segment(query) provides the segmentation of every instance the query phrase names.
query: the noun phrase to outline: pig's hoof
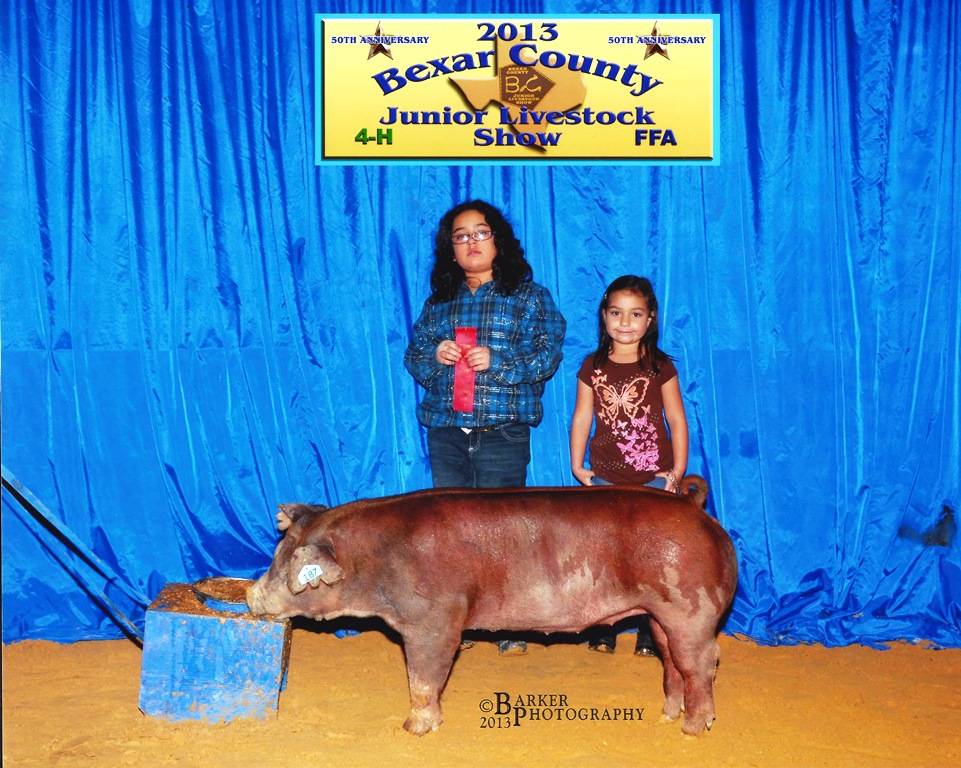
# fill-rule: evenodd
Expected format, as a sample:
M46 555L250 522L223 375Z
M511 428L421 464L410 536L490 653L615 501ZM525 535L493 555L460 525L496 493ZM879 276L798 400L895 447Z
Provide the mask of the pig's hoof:
M679 718L684 706L677 704L668 704L666 703L662 711L665 717L669 720L675 720Z
M705 729L704 723L691 720L692 719L686 717L682 727L682 733L692 736L698 736L702 735Z
M407 718L404 724L404 729L414 735L421 736L427 733L438 729L442 721L441 719L435 719L423 714L413 714Z

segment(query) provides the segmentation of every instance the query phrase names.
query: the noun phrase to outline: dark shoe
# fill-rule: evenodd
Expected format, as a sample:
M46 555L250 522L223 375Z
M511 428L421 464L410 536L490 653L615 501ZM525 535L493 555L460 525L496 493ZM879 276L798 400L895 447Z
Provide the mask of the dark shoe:
M649 615L643 615L638 618L637 636L634 654L640 656L651 657L655 657L659 656L655 641L654 640L651 628L651 619Z
M527 654L527 645L525 641L511 640L498 641L499 652L501 656L517 656Z
M616 635L610 626L600 625L590 629L586 632L589 650L612 654L615 652L616 642Z
M651 635L645 635L642 631L638 631L634 654L638 656L651 657L656 657L658 654Z
M608 654L613 654L615 651L615 644L607 639L597 639L589 642L588 645L589 650L600 652Z

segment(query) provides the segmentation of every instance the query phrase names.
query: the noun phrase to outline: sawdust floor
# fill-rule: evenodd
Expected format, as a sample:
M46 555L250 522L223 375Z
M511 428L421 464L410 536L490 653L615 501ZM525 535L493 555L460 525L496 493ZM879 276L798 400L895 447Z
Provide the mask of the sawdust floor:
M724 635L716 688L717 722L704 737L684 737L678 723L661 722L661 666L657 660L633 657L630 636L622 636L619 652L609 657L571 644L533 645L529 655L502 659L491 643L480 643L457 659L443 699L445 722L438 731L419 738L402 731L409 704L402 648L380 631L342 639L304 626L293 632L288 687L281 696L278 718L267 721L237 720L228 724L172 723L143 716L138 709L141 650L128 641L83 642L66 646L32 640L3 647L3 765L7 768L26 766L202 766L206 768L290 766L492 766L598 768L625 766L824 766L961 766L961 652L898 644L883 652L865 647L765 647ZM567 707L578 711L644 709L641 721L529 721L505 727L506 718L485 721L484 707L500 691L512 697L543 694L565 695Z

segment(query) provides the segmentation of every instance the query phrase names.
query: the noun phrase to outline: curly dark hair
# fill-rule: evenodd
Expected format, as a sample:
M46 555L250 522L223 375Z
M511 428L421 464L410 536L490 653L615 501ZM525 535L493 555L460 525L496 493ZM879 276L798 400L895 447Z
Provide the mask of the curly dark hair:
M660 373L658 363L672 358L658 348L659 333L658 316L658 302L651 283L647 278L630 275L624 275L614 280L607 288L602 298L598 311L598 348L593 354L594 365L599 368L606 363L613 348L613 339L607 332L604 314L608 307L610 294L625 291L643 297L646 301L651 317L651 321L639 344L639 352L638 363L641 368L649 368L656 374Z
M434 304L444 303L453 299L465 279L465 273L455 260L451 238L454 218L466 211L476 211L482 214L493 232L497 253L493 262L493 278L496 289L501 295L512 295L522 283L533 280L532 268L524 256L524 250L514 233L512 226L499 209L482 200L472 200L458 205L446 212L440 221L435 238L435 260L430 279L432 292L427 302Z

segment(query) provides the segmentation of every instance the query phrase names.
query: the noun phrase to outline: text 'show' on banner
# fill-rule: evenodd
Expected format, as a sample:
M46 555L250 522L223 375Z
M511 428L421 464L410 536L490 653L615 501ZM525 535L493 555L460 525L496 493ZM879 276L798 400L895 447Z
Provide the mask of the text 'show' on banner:
M718 58L716 14L655 17L592 16L538 17L373 17L316 15L316 164L413 162L474 163L486 161L568 163L624 162L717 164Z

